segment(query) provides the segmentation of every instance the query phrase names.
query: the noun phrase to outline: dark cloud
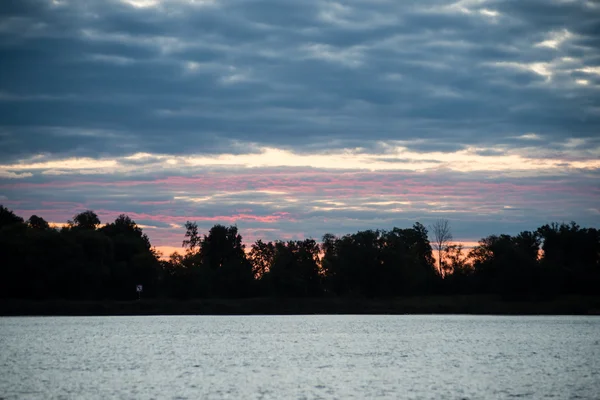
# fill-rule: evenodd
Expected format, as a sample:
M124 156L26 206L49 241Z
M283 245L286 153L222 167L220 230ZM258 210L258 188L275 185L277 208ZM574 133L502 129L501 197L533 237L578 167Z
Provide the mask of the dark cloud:
M322 146L351 147L368 137L373 141L427 139L435 150L446 151L470 145L510 143L510 137L535 131L558 143L572 137L595 137L600 120L598 96L598 27L600 13L592 2L517 1L377 3L358 1L342 4L313 0L294 4L275 1L217 1L203 5L167 0L155 7L137 8L120 1L27 1L3 2L0 26L0 121L4 133L0 158L8 160L41 153L94 155L157 152L178 154L223 152L235 140L302 150ZM62 136L59 144L48 128L121 132L102 141L90 135ZM556 39L556 48L538 44Z
M124 211L149 228L149 234L161 244L178 244L183 234L182 222L196 217L204 230L214 223L237 223L250 238L275 239L348 233L361 229L411 226L415 220L428 224L440 216L450 219L458 239L474 239L493 233L515 233L554 220L577 220L584 224L600 224L597 165L600 154L600 9L597 2L545 0L379 1L355 0L339 3L322 0L291 2L271 0L157 1L154 7L135 7L124 0L3 0L0 12L0 201L27 218L33 212L60 223L88 207L97 210L105 222ZM338 165L253 168L243 166L170 164L161 155L259 154L262 146L289 150L299 156L339 154L342 148L377 157L381 164L430 163L425 172L419 166L393 171L364 171L370 165ZM478 172L457 168L440 153L468 152L477 163L492 163ZM505 164L507 159L528 166L549 161L556 164L527 173ZM80 167L59 164L62 159L87 156ZM38 167L6 166L17 163L56 163ZM137 153L151 153L142 157L122 158ZM396 146L408 150L400 155ZM119 166L111 170L111 159Z

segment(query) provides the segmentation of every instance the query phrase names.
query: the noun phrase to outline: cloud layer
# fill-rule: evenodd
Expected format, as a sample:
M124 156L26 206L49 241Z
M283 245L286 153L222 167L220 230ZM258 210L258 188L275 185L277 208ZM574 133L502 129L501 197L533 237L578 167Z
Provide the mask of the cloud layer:
M575 219L586 225L599 225L600 119L600 6L594 1L505 0L417 1L370 0L289 2L270 0L102 0L9 0L0 8L0 187L0 202L25 215L35 212L59 223L80 210L93 207L108 219L124 211L146 226L158 245L177 245L185 219L238 224L249 236L275 238L347 232L450 217L458 236L467 241L496 231L532 228L543 221Z

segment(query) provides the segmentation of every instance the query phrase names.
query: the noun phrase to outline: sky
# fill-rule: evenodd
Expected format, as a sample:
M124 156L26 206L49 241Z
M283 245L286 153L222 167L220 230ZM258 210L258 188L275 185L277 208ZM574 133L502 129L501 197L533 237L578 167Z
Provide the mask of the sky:
M3 0L0 9L0 203L26 219L34 213L57 225L90 208L106 223L124 213L134 219L163 253L181 248L186 220L195 221L203 233L215 224L236 224L248 245L256 240L319 238L325 233L344 234L366 229L406 228L418 221L429 227L437 218L449 219L455 239L469 243L491 234L515 234L556 220L600 228L600 2L585 0L458 0L349 0L341 2L319 0Z

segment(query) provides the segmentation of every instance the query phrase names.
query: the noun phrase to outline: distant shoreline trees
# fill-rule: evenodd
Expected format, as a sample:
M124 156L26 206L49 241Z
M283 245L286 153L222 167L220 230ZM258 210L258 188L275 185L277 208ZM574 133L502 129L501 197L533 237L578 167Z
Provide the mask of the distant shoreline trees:
M597 294L600 283L600 231L594 228L583 228L576 224L551 224L515 235L492 235L482 239L467 253L460 244L453 244L448 221L441 220L432 227L433 244L429 239L429 231L418 222L409 228L386 230L367 230L341 236L325 234L320 243L313 239L266 242L258 240L247 249L236 226L215 225L205 234L200 234L196 223L188 221L183 242L184 254L175 253L163 261L140 227L126 214L103 226L98 216L90 210L77 214L64 228L54 229L41 217L33 214L27 221L0 205L0 298L95 300L132 300L137 298L135 286L142 283L145 298L232 298L266 296L289 297L349 296L367 298L430 294L496 294L507 296L578 294ZM438 266L433 256L434 249L438 256Z

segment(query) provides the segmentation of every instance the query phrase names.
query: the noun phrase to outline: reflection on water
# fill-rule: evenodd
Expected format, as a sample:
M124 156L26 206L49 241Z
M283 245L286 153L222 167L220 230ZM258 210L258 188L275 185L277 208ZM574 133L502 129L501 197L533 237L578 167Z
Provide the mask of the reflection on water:
M327 399L406 398L410 399L573 398L596 399L600 390L600 317L397 316L230 316L216 317L194 316L96 317L0 318L0 397L35 399L60 398L213 399Z

